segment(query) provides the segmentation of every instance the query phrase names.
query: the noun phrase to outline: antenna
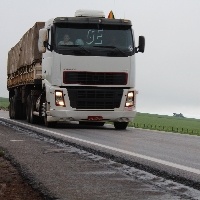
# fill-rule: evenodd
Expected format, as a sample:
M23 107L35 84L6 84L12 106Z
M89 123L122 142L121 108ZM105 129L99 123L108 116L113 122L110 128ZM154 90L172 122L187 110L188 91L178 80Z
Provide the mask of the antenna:
M114 7L114 13L116 13L115 0L114 0L114 4L113 9Z

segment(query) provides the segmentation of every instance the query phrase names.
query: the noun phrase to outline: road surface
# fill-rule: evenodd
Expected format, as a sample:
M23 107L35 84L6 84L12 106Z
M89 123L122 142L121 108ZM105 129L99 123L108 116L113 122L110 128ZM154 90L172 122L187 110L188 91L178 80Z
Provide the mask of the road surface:
M55 188L56 183L49 185L49 180L52 184L51 176L44 173L48 172L56 168L58 174L64 174L63 167L69 172L68 177L71 189L67 190L68 192L76 188L80 190L83 195L93 195L93 199L97 199L98 195L102 194L100 199L148 199L165 199L200 199L200 191L166 179L165 177L173 177L183 183L190 185L195 184L194 187L199 189L200 171L200 137L177 134L143 130L130 128L126 131L116 131L112 125L108 125L102 128L81 126L75 123L65 124L61 124L57 127L52 129L47 128L42 125L32 125L28 124L24 121L15 121L8 119L8 112L0 112L1 123L4 128L10 134L0 133L0 136L4 144L0 142L0 146L4 146L14 156L16 160L28 169L29 173L34 175L36 182L41 182L46 187L48 191L54 191L53 194L61 194L60 199L64 199L65 192ZM43 164L43 173L38 176L38 170L41 171L41 166L37 163L46 159L44 155L51 155L48 162ZM160 175L164 174L162 178L134 168L134 166L154 173ZM27 155L37 157L38 161L24 159ZM88 186L87 179L79 178L87 175L91 180L92 185ZM72 144L85 150L84 153L82 151L73 149ZM63 176L60 180L60 184L68 181ZM18 130L13 140L13 130ZM72 173L76 179L75 186L72 177ZM50 164L52 159L56 160L54 164ZM96 191L87 190L92 187ZM55 170L51 175L55 177ZM22 159L20 154L25 154ZM36 136L40 134L39 140ZM72 163L79 163L71 166ZM32 138L37 138L37 142ZM59 179L55 181L59 184ZM40 176L45 178L41 180ZM103 194L108 196L104 198ZM96 157L93 153L98 154ZM71 154L76 155L75 158ZM82 161L83 154L85 156ZM97 189L97 184L100 189ZM84 190L84 183L86 185Z

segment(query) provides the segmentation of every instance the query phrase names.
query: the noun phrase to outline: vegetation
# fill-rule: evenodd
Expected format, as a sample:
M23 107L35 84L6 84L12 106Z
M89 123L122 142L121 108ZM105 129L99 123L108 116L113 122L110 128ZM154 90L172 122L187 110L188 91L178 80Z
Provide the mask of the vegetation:
M9 103L9 99L7 98L0 97L0 109L8 109Z
M146 129L157 130L162 131L175 132L191 134L198 135L200 136L200 119L187 118L183 117L170 116L153 114L137 113L137 114L133 122L130 123L129 126Z

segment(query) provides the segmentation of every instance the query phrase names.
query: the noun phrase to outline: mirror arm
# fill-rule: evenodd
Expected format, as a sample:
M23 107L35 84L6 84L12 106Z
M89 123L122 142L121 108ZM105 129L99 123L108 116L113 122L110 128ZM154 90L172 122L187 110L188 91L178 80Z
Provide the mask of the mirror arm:
M139 51L139 47L135 47L135 53L138 53Z
M44 41L44 47L45 47L50 51L54 50L53 49L53 46L48 43L47 41Z

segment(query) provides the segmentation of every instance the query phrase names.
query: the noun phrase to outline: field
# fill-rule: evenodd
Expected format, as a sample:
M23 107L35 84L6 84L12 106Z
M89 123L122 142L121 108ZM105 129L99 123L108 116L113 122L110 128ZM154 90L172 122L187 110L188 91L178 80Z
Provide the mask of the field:
M173 132L186 133L190 134L199 135L200 137L200 119L187 118L181 117L167 116L163 115L149 114L141 113L137 113L136 117L132 123L130 123L130 127L131 126L139 128L166 131Z
M9 99L7 98L0 97L0 109L8 109L9 103Z

